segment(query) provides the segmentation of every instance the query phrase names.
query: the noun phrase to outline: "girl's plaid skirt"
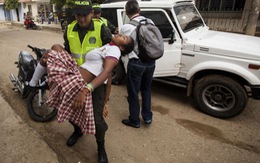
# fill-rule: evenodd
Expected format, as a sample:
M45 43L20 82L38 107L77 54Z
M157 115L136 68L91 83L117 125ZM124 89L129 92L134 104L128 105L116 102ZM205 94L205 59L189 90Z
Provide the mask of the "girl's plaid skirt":
M76 124L80 127L83 133L91 134L95 134L95 125L93 111L92 98L91 94L88 94L85 103L85 107L80 110L77 110L72 107L73 102L76 96L86 84L81 75L79 71L77 64L72 58L69 53L65 51L57 52L52 50L49 53L47 61L47 66L48 82L50 89L50 94L48 99L47 104L51 107L58 109L58 122L63 122L67 120L71 121Z

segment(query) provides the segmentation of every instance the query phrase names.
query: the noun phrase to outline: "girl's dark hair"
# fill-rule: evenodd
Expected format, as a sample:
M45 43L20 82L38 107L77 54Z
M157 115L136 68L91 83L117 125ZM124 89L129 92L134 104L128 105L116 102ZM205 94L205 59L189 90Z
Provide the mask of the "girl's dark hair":
M130 0L126 3L125 7L126 13L129 15L133 15L139 13L140 10L138 2L135 0Z
M121 45L125 48L123 49L125 50L121 51L121 55L123 55L123 56L133 51L134 47L134 41L132 37L130 37L130 40L127 44Z

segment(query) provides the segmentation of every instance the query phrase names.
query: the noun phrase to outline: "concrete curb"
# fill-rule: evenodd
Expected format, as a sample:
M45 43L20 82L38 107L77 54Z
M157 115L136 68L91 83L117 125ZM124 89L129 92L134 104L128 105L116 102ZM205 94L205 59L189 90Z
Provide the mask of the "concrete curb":
M0 134L0 152L1 156L0 158L0 162L5 163L17 162L21 163L36 162L38 163L43 162L59 163L57 155L48 145L35 130L28 126L26 122L25 122L15 113L7 102L3 98L0 92L0 129L1 127Z

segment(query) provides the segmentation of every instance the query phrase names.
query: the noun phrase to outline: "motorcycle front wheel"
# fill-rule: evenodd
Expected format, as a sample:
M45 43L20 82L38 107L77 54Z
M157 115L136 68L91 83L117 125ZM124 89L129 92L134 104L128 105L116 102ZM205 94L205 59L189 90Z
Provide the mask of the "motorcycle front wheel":
M32 27L33 30L37 30L37 25L35 24L33 24Z
M57 110L48 106L46 103L48 99L49 94L49 90L39 90L31 92L28 98L27 107L29 115L34 121L39 122L47 122L52 120L56 117L57 113Z

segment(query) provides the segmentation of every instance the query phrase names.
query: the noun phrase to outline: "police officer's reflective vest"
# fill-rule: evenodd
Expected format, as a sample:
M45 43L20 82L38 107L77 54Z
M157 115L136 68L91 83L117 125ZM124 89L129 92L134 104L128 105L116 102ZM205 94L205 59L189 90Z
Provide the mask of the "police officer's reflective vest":
M104 23L105 26L108 26L108 23L106 18L100 17L99 19L97 18L93 18L91 19L95 21L99 21L103 23Z
M105 25L108 26L107 19L102 17L100 17L100 18Z
M69 44L70 49L72 57L73 57L79 66L83 64L84 63L86 54L91 50L97 47L101 47L102 45L101 33L101 29L102 23L97 21L93 21L94 23L94 30L92 31L90 30L85 36L83 40L82 45L78 35L78 31L73 31L74 28L76 24L76 21L75 21L68 25L67 33L67 37Z

